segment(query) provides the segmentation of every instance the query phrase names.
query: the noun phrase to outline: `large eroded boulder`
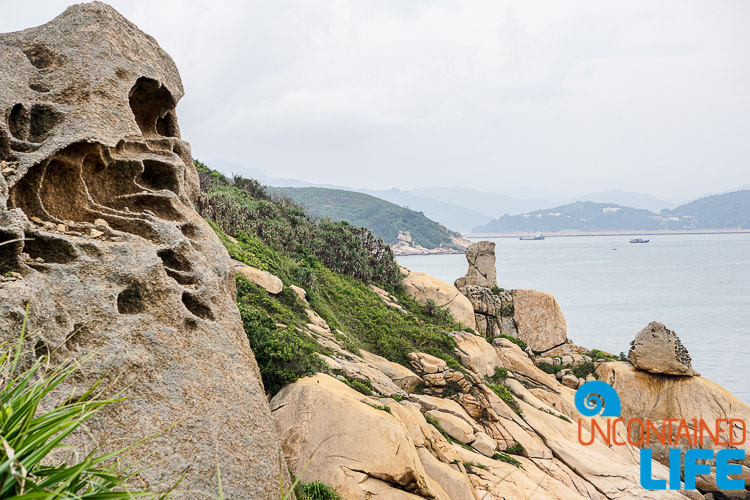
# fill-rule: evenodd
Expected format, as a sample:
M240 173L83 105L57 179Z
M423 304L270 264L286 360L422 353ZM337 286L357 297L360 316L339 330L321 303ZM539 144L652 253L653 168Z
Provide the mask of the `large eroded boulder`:
M425 273L411 271L402 267L401 272L405 275L402 280L402 284L407 292L419 303L424 305L430 300L434 301L436 305L448 309L455 320L465 327L475 328L474 310L469 300L456 287Z
M675 332L667 328L661 323L653 321L638 333L632 342L628 355L629 360L638 369L657 374L694 376L699 374L692 369L690 356L687 350L682 344Z
M0 337L5 340L17 338L27 303L37 352L52 352L52 361L96 353L83 369L86 376L67 389L81 391L102 376L128 399L104 409L73 442L84 450L117 448L173 426L134 450L135 456L157 464L139 474L146 484L172 485L186 472L180 488L217 494L217 463L220 467L226 498L278 499L280 478L287 474L259 374L235 304L235 283L229 256L210 227L192 208L200 189L189 145L181 139L175 108L184 91L174 63L158 44L108 5L97 2L72 6L46 25L0 36L0 242L21 239L0 247L0 273L17 273L18 279L0 283Z
M478 286L490 288L497 285L495 259L495 243L488 241L481 241L471 245L466 249L465 254L469 266L466 275L457 279L455 283L456 288L462 288L466 286Z
M555 298L549 294L534 290L523 290L517 289L512 291L514 311L514 318L517 325L518 338L525 341L533 351L545 351L568 342L565 318Z

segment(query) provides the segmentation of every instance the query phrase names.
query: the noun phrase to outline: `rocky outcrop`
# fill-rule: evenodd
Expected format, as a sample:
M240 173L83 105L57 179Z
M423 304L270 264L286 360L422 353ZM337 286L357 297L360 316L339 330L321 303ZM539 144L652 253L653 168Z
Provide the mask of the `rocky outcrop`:
M405 290L419 303L425 306L430 300L440 307L446 308L457 322L466 327L475 328L474 312L471 303L457 288L443 281L424 273L416 272L401 267L401 271L404 276L401 282Z
M690 432L693 428L692 419L702 419L710 425L713 434L717 420L724 419L723 430L721 440L726 442L731 431L733 442L741 442L746 431L737 423L730 428L726 423L730 419L738 419L750 423L750 406L744 403L720 386L705 378L655 374L640 370L626 362L607 362L597 369L597 378L613 386L620 397L622 416L626 420L631 418L650 419L656 423L659 429L664 419L686 419L691 427ZM750 443L745 439L738 447L745 450L745 457L740 478L746 481L750 480ZM649 447L652 448L654 458L666 464L668 463L668 450L654 439ZM717 491L715 476L699 476L697 486L701 491ZM680 438L678 447L684 450L692 448L715 448L713 441L708 438L699 446L691 445L686 438ZM729 492L723 491L721 498L750 498L750 492L746 490ZM633 438L637 441L640 428L634 425ZM678 430L676 424L672 429L672 435L676 437Z
M27 303L36 352L52 352L52 361L96 353L84 368L86 376L67 389L68 394L81 391L102 376L111 386L113 396L121 390L125 400L104 410L72 441L85 453L98 447L111 450L157 433L132 453L156 465L139 473L141 484L171 485L185 473L180 489L217 493L216 468L220 465L226 498L278 499L279 478L287 475L258 370L235 304L235 283L230 258L210 227L192 208L199 186L188 143L181 139L175 108L184 91L173 60L149 37L107 5L96 2L72 6L45 26L0 36L0 242L16 240L0 247L0 273L17 279L0 283L0 329L3 341L17 336Z
M270 294L275 295L279 294L283 289L283 283L281 279L274 275L266 271L261 270L245 264L241 262L233 260L234 272L242 276L266 290Z
M433 248L427 248L418 244L413 240L409 231L399 231L396 242L391 244L391 249L394 255L400 256L409 255L428 255L455 254L464 253L465 249L472 243L470 241L462 237L449 234L450 242L449 244L442 243L438 246Z
M455 283L456 288L460 289L466 286L477 286L491 288L497 285L495 261L495 243L487 241L481 241L471 245L466 249L465 253L469 266L466 275L457 279Z
M632 364L638 369L658 374L693 376L699 374L692 369L690 355L674 331L668 329L661 323L654 321L639 332L631 343L628 357Z
M568 342L566 324L564 317L560 308L554 297L546 293L534 290L513 290L514 319L517 325L518 337L523 340L535 351L547 351Z

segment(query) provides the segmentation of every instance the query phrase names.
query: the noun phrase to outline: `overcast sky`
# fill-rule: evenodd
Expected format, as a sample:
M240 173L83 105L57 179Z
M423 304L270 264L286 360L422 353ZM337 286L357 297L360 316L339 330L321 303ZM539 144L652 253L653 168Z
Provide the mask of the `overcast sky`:
M488 1L187 0L183 1L113 0L111 4L160 43L176 59L187 93L177 108L183 137L192 144L194 156L203 160L222 159L260 169L272 176L367 188L461 186L522 196L567 198L593 191L619 188L650 193L671 201L683 201L706 193L728 191L750 181L750 1L634 1ZM40 25L61 13L70 2L55 0L0 0L0 33Z

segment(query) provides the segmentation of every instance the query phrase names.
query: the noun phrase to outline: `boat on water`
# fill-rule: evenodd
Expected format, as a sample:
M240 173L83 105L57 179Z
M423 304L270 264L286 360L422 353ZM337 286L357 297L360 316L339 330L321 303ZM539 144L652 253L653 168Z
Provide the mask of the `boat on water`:
M634 238L636 239L632 239L628 242L633 243L647 243L651 240L645 239L645 240L641 238Z
M544 240L545 238L541 233L537 232L536 235L532 236L531 235L527 236L523 236L519 238L520 240L529 241L540 240Z

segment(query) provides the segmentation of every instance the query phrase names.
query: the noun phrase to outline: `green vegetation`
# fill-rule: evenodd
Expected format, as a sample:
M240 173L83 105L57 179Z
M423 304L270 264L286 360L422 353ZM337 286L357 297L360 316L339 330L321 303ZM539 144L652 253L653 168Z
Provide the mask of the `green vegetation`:
M496 384L490 384L487 386L501 398L513 411L519 415L524 414L518 403L514 397L509 390L505 386Z
M503 367L495 367L494 374L491 376L485 378L492 384L497 384L504 380L508 378L508 372L507 368Z
M493 285L491 288L491 292L496 295L500 294L500 293L505 291L505 289L503 288L498 287L497 285Z
M507 454L502 452L495 452L491 458L497 460L508 463L515 466L519 468L523 468L521 462Z
M270 196L257 181L236 176L231 179L195 160L195 164L201 183L201 193L196 204L196 209L201 216L214 222L218 229L236 238L242 233L253 235L261 242L279 253L305 263L312 255L330 269L367 282L398 284L401 276L390 247L366 229L352 226L348 223L316 219L307 214L304 209L287 198Z
M347 385L353 389L367 396L372 396L377 393L369 380L364 380L345 378L342 381Z
M344 500L344 498L331 487L325 483L318 481L314 481L306 483L299 483L295 489L295 495L298 500Z
M61 388L68 380L82 375L82 366L89 360L64 362L56 368L49 368L47 356L40 357L26 369L21 369L22 359L26 354L22 348L26 335L26 318L16 345L3 344L4 352L0 353L0 379L4 383L0 389L0 433L4 451L0 458L0 498L81 499L125 499L138 497L163 498L169 493L158 494L147 491L137 491L126 483L137 471L123 465L122 461L135 444L110 454L95 450L82 458L73 453L63 454L63 440L82 426L105 406L120 400L101 400L97 382L81 395L74 395L52 406L51 401L59 398Z
M618 360L618 356L607 353L597 349L592 349L584 354L592 358L592 360L602 359L613 360Z
M446 310L433 304L419 305L400 286L400 274L389 248L364 229L354 228L348 224L317 220L306 214L302 208L285 199L274 199L255 181L235 176L232 180L196 161L203 191L198 201L199 212L207 218L232 258L278 276L285 285L281 293L274 296L242 277L237 277L237 300L245 329L258 362L266 391L272 396L285 385L305 376L328 369L318 354L330 354L301 330L309 321L303 304L289 285L294 284L305 288L310 305L332 328L337 339L352 353L359 354L359 349L364 349L408 367L407 353L415 351L426 352L445 360L452 369L463 370L455 355L455 343L448 333L460 328ZM409 314L388 306L366 284L373 281L394 295Z
M572 368L573 374L578 378L584 379L590 374L594 374L594 366L592 362L585 362Z
M476 463L477 462L469 461L465 461L467 462L463 462L464 467L469 468L486 469L488 468L485 465Z
M501 335L497 335L497 337L504 338L508 340L519 346L522 350L526 349L527 345L523 340L516 338L506 334L499 334Z
M451 237L461 236L447 229L438 223L428 218L423 214L367 194L343 190L312 187L296 188L287 187L279 188L267 188L272 192L282 195L305 207L312 215L322 218L328 218L334 221L345 221L353 225L367 228L377 237L391 244L396 243L399 231L408 231L414 243L429 249L442 247L453 248Z
M522 445L516 441L513 445L507 448L506 448L505 452L509 454L518 455L522 455L524 451L524 449Z
M375 403L373 403L363 399L362 402L374 408L379 410L384 411L390 414L392 413L390 407L386 405L382 405Z

